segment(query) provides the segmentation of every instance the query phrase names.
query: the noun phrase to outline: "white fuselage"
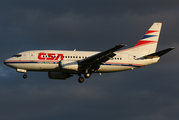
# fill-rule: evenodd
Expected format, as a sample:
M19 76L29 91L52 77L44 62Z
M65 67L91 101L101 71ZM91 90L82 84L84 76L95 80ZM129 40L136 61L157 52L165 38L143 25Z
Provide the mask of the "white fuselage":
M27 51L16 54L20 56L18 56L12 57L6 60L5 61L4 63L9 66L18 70L19 69L30 71L48 71L61 72L78 73L78 69L68 70L61 70L59 66L59 62L64 60L71 61L78 61L84 59L100 52L79 51L71 51L53 50L36 50L32 51ZM140 57L140 55L134 55L126 54L122 52L115 52L116 56L112 58L106 62L100 65L100 68L96 71L92 71L95 72L99 73L114 72L128 70L133 69L155 63L159 60L159 58L147 59L134 59Z

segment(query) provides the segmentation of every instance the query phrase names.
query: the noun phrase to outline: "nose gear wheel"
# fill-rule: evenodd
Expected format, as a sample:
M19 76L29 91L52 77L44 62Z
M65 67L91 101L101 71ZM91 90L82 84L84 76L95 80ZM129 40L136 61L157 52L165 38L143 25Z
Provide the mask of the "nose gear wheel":
M23 76L24 80L25 79L27 78L27 74L25 73Z

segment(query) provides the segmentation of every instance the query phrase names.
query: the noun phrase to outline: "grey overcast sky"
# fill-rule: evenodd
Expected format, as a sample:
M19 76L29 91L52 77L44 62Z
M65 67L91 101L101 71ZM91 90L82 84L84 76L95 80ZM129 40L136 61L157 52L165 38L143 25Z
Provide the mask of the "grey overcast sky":
M0 3L0 97L0 120L93 120L178 120L179 102L179 74L178 70L179 66L179 42L178 38L179 32L179 0L91 0L87 1L83 0L1 0ZM23 73L17 73L16 70L10 68L2 64L4 60L19 52L27 50L53 49L56 50L71 50L75 49L80 50L87 50L102 51L110 48L118 44L127 44L129 48L136 44L141 37L154 22L162 22L163 24L159 44L157 50L161 50L173 46L177 48L162 57L159 63L134 70L114 73L102 74L102 76L94 74L82 84L77 83L78 76L73 77L64 81L58 81L50 80L46 72L28 72L28 77L25 81L22 77Z

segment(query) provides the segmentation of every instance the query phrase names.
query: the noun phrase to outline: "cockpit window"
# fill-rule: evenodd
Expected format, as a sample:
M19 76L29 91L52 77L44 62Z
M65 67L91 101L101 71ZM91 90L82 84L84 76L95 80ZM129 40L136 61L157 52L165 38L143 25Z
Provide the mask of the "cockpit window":
M16 54L18 55L13 55L13 57L21 57L23 55L20 54Z

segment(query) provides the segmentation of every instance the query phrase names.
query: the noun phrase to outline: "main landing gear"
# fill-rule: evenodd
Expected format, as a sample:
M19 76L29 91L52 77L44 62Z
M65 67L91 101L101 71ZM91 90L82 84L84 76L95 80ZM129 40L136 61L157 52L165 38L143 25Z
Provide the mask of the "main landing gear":
M84 78L83 77L79 77L78 81L79 83L83 83L84 82Z
M83 83L84 82L84 78L80 76L82 75L80 74L79 73L79 77L78 81L79 83ZM92 75L89 73L88 73L84 74L85 79L86 78L88 78Z
M85 78L88 78L92 75L90 73L86 73L85 75L84 73Z

